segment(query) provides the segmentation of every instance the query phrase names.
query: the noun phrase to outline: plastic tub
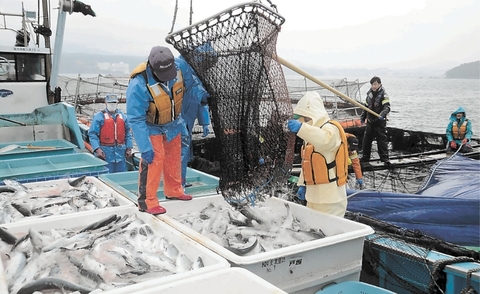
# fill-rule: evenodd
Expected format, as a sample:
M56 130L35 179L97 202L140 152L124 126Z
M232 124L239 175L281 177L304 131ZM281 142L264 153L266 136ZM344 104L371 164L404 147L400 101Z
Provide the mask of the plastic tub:
M78 174L81 173L86 173L97 172L105 170L107 163L104 161L99 159L88 153L76 153L53 156L46 156L31 158L26 158L6 160L0 162L0 180L6 179L27 180L30 178L49 177L58 176L60 175L67 176L72 173Z
M61 222L50 219L41 219L27 225L18 223L9 227L8 231L14 235L25 235L31 228L40 231L48 231L54 229L80 229L95 222L106 218L114 214L118 216L130 215L134 214L150 226L156 235L166 238L169 243L175 244L180 253L184 254L192 260L201 257L203 261L204 267L190 270L156 278L153 276L149 279L145 281L116 289L100 292L107 294L129 294L134 293L157 286L176 281L183 281L194 276L225 269L229 267L229 263L221 257L195 242L181 233L155 218L150 214L138 212L137 208L127 207L120 207L115 212L103 210L88 216L78 215L72 215L68 218L64 218ZM7 283L4 270L0 271L0 293L8 293L6 283ZM69 249L64 252L68 253Z
M0 144L0 149L12 145L16 145L21 146L7 152L0 152L0 160L16 159L23 158L29 158L43 156L70 154L74 153L77 146L64 139L51 139L53 140L33 141L14 142L4 143Z
M372 228L363 224L319 212L298 204L288 202L293 216L313 228L320 228L328 237L248 256L240 256L232 252L210 239L198 233L190 227L179 222L175 218L191 212L199 211L211 204L228 206L221 195L197 198L187 202L166 202L161 204L168 210L166 214L157 217L228 260L232 266L245 268L288 293L298 292L305 293L314 293L320 289L323 284L348 280L359 280L362 260L364 237L374 232ZM265 205L273 209L284 210L286 201L276 198L270 198L265 201Z
M190 293L219 293L240 294L247 293L278 294L286 294L288 293L271 284L247 270L236 267L208 273L203 275L199 275L183 280L165 284L138 292L135 294L154 294L158 293L167 294Z
M96 178L94 177L86 177L85 181L94 185L96 190L95 195L99 200L104 199L109 200L112 196L120 206L114 206L110 204L103 208L99 208L92 210L88 210L69 213L71 214L56 214L46 217L46 218L59 221L67 217L72 214L78 214L83 215L86 217L92 214L96 214L100 210L114 211L120 207L136 207L134 203L122 195L112 189ZM54 180L32 183L25 183L22 185L35 191L28 195L32 197L40 197L40 192L49 191L46 195L55 195L69 187L67 181L70 179L62 179L58 180ZM37 222L39 217L35 215L28 217L24 217L17 220L17 222L22 222L23 224L27 224L31 222ZM16 222L2 223L0 222L1 225L7 227L15 223ZM24 199L23 202L29 206L28 199ZM30 207L31 211L36 207ZM45 195L41 197L46 197Z
M217 194L218 180L220 180L216 177L191 168L187 168L186 182L193 185L185 188L185 192L195 197L199 197L215 195ZM138 171L127 172L108 174L102 174L98 178L120 193L124 195L136 203L137 203L138 179ZM163 194L163 182L161 182L157 192L157 196L160 201L168 201Z

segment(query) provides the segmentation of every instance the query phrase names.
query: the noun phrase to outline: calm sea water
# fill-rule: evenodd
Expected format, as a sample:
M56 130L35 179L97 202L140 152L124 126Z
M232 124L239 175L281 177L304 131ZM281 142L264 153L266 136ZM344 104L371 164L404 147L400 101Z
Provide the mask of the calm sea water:
M389 119L388 126L417 131L424 131L438 133L444 133L451 113L455 111L459 106L463 106L466 111L466 116L472 121L472 125L474 136L480 136L480 80L468 79L421 78L403 78L381 77L383 86L389 95L392 110L388 118ZM366 94L371 85L367 83L360 89L361 101L364 102ZM339 79L330 77L316 77L326 84ZM371 77L356 77L348 80L352 81L357 79L361 82L369 81Z
M419 78L403 78L381 77L383 85L390 97L392 111L389 116L388 126L417 131L422 131L438 133L444 133L451 113L462 105L466 110L467 118L471 119L474 136L480 137L480 80L470 79ZM368 82L360 90L360 96L363 102L370 86ZM300 85L304 83L297 77L287 77L287 83ZM340 79L334 77L316 77L327 84ZM90 87L94 90L81 89L81 91L93 93L100 90L89 83L81 87ZM103 109L104 104L93 104L86 107L95 110ZM348 79L352 81L357 79L361 82L369 81L371 77L353 77ZM75 86L71 80L68 86L70 92L75 93ZM82 75L83 78L97 76L95 75ZM113 89L113 92L118 93L119 89ZM124 110L124 104L119 107ZM102 91L108 91L105 87ZM76 79L77 76L70 76Z
M440 133L444 133L451 113L458 109L459 106L463 106L466 111L466 117L471 120L474 136L478 137L480 134L480 80L468 79L446 79L434 78L430 79L394 78L383 78L382 83L390 97L392 110L389 120L389 125L395 127L412 130Z

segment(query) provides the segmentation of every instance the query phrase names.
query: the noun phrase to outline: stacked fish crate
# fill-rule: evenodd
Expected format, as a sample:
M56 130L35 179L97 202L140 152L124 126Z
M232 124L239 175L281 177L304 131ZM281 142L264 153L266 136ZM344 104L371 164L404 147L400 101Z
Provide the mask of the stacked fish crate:
M368 226L342 218L325 214L297 204L273 197L269 198L260 207L251 207L241 215L219 195L193 199L187 203L167 202L162 204L167 210L166 214L158 216L158 218L229 261L232 267L238 267L246 269L279 288L288 293L315 293L328 284L359 280L362 263L364 237L373 233L373 229Z
M0 191L2 206L2 222L0 230L0 293L40 293L62 288L66 293L88 293L96 290L105 293L134 293L172 282L185 280L194 276L229 268L229 263L224 259L153 216L139 211L134 203L94 177L82 177L77 179L65 179L23 184L13 181L5 180L5 185Z

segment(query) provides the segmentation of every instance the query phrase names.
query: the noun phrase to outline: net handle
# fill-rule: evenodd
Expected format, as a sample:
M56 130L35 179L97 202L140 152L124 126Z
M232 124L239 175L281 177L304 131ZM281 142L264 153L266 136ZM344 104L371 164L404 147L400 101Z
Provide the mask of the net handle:
M364 105L349 97L343 93L330 86L306 72L289 62L279 56L277 56L277 60L283 65L290 69L307 78L328 90L339 96L345 100L376 116L376 117L380 117L381 116Z

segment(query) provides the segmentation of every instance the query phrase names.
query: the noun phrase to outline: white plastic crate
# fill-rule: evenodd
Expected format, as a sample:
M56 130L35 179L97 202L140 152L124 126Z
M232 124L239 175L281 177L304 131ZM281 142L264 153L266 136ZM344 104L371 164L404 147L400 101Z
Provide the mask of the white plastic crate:
M184 254L192 261L199 257L203 260L204 267L166 276L162 276L138 283L108 291L100 292L107 294L130 294L157 286L176 281L182 281L188 278L219 270L222 270L230 267L228 261L195 242L180 232L149 214L140 212L136 208L130 207L117 207L117 211L105 210L99 210L96 214L92 214L87 217L80 214L72 214L69 218L64 218L61 222L52 218L41 219L28 224L14 223L7 230L14 235L25 235L32 228L41 231L45 231L62 228L69 229L82 228L94 222L104 219L113 214L120 216L135 214L142 220L151 227L154 233L167 239L169 243L173 243L178 248L179 252ZM8 293L8 281L6 281L4 267L0 259L0 293Z
M248 256L240 256L232 252L210 239L198 233L191 228L174 219L190 212L199 211L211 204L229 206L220 195L199 198L186 202L165 202L161 204L167 209L167 213L157 217L228 260L232 266L245 268L288 293L314 293L321 289L322 285L333 282L339 282L349 280L359 280L361 268L364 237L375 232L369 226L342 218L318 212L304 206L289 202L290 208L294 217L313 228L322 230L328 237L281 248ZM265 205L274 210L285 210L285 200L272 197L265 201Z
M93 210L89 210L74 212L67 214L56 214L46 217L49 219L61 219L72 214L81 214L87 216L91 214L96 214L98 210L114 211L120 207L136 207L135 203L130 200L107 185L105 183L94 177L86 177L85 181L94 185L97 190L96 194L98 194L100 199L103 197L110 197L110 195L116 200L119 206L107 206L103 208L98 208ZM57 189L61 192L60 190L65 189L68 185L67 180L73 180L65 178L63 179L26 183L21 183L24 186L38 192L40 194L32 193L32 196L40 195L41 192L48 188L52 191ZM16 222L26 223L31 222L36 222L39 218L35 216L19 218ZM9 227L13 222L9 222L7 223L0 223L1 226Z
M203 275L199 275L183 280L165 284L138 292L135 294L154 294L158 293L165 294L192 293L221 293L238 294L251 293L274 294L286 294L288 293L282 290L261 278L247 270L242 268L235 267L208 273Z

